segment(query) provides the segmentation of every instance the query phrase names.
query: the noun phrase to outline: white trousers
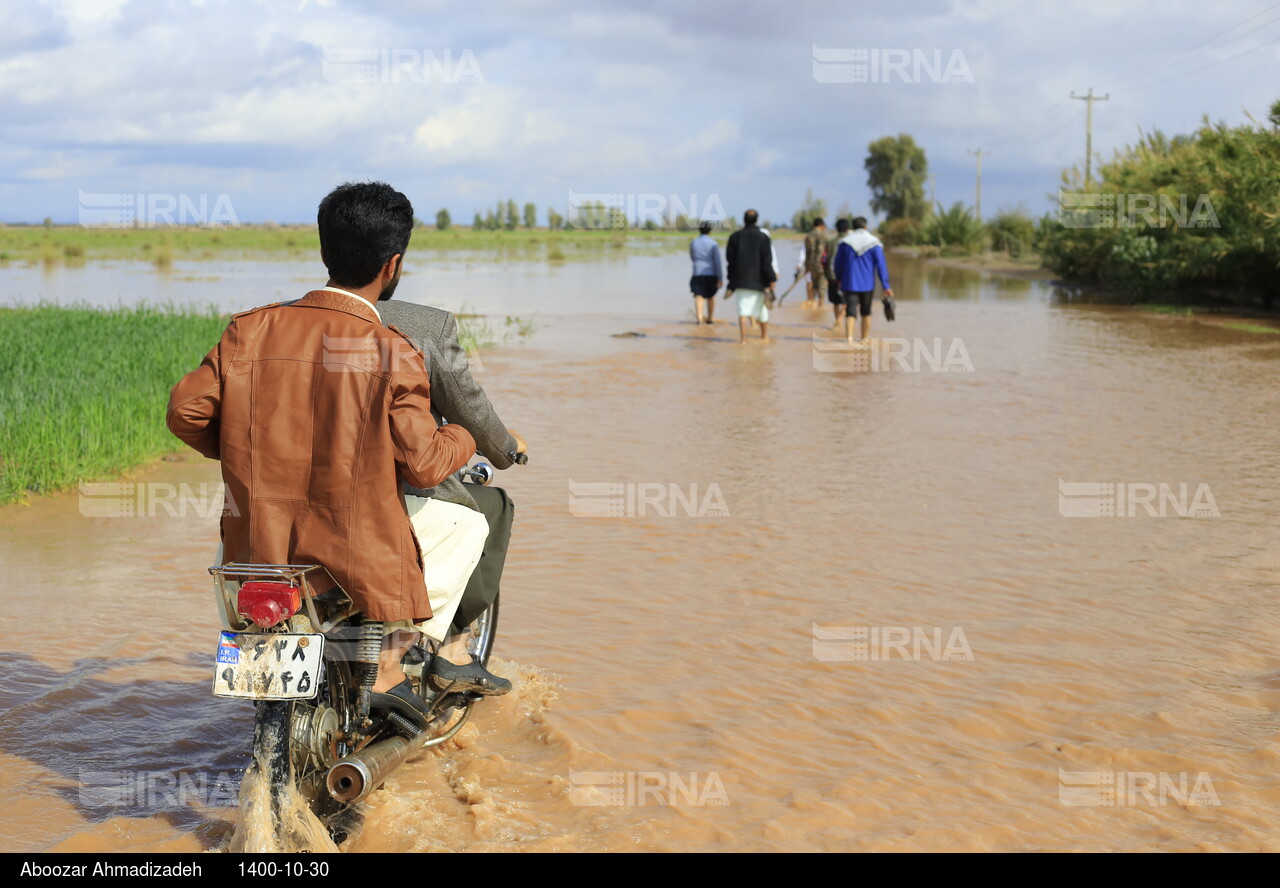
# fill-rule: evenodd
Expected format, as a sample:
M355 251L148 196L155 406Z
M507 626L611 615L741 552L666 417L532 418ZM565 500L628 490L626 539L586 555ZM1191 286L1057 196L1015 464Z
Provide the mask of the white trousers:
M408 620L384 622L384 633L388 634L399 629L416 629L439 643L444 641L471 575L481 556L489 530L487 521L482 513L462 505L428 498L406 495L405 499L411 524L423 555L425 582L433 615L430 620L415 624ZM223 546L219 542L215 564L223 564Z
M466 506L440 500L406 495L405 499L411 524L422 552L424 567L424 575L433 616L430 620L413 625L416 629L438 642L444 641L469 580L481 556L490 528L483 514ZM386 622L387 628L409 628L408 620L397 623Z
M739 317L752 317L762 323L767 323L769 319L769 311L765 301L764 292L757 290L740 289L735 292Z

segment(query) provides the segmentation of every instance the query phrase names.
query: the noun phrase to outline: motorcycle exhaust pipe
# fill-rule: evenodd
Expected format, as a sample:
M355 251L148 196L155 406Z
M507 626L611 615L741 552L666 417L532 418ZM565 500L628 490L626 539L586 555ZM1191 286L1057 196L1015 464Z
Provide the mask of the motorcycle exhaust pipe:
M342 803L353 804L363 801L373 790L382 784L390 773L421 747L427 738L429 732L424 732L412 739L398 736L374 743L341 759L330 768L326 777L326 788L332 798Z

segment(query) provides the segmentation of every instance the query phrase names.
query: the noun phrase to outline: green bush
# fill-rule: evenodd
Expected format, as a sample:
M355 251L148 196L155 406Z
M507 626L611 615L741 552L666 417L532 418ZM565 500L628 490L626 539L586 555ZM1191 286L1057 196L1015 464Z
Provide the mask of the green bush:
M1097 210L1092 215L1076 210L1042 226L1038 245L1047 265L1063 277L1083 283L1101 283L1141 295L1157 289L1206 289L1259 297L1270 308L1280 283L1280 131L1263 125L1212 125L1206 120L1195 133L1170 139L1159 132L1144 134L1137 144L1124 149L1099 170L1099 179L1087 191L1104 197L1088 199ZM1063 194L1086 193L1086 189L1064 177ZM1155 211L1144 216L1137 208L1155 204Z
M1172 266L1156 238L1125 229L1111 240L1100 271L1102 282L1112 288L1145 296L1169 287L1172 283Z
M1017 258L1031 251L1037 234L1036 224L1024 210L1001 210L985 227L993 251L1006 252L1009 256Z
M986 242L986 232L984 226L962 202L958 202L945 212L941 208L922 223L920 242L938 247L944 255L969 255L982 251Z
M912 218L898 218L886 221L879 229L878 233L882 241L889 246L920 244L922 235L922 225L920 221Z

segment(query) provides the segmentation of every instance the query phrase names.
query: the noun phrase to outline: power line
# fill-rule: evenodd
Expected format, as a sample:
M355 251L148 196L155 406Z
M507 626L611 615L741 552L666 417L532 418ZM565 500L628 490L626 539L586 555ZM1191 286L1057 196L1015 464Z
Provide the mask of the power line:
M1280 1L1230 27L1223 31L1187 48L1186 52L1197 48L1215 40L1219 37L1265 14L1270 11L1280 7ZM1255 28L1245 34L1251 33L1258 28Z
M1145 83L1136 84L1117 91L1119 93L1125 93L1147 88L1159 84L1163 85L1199 73L1203 71L1234 60L1280 42L1280 37L1271 40L1226 58L1208 64L1190 71L1180 73L1168 78L1161 78Z
M1191 71L1175 73L1167 78L1147 79L1149 75L1163 67L1192 59L1213 48L1219 49L1251 34L1280 20L1280 15L1274 16L1243 32L1221 41L1224 37L1280 8L1279 1L1181 51L1178 55L1152 65L1132 69L1116 80L1122 81L1131 79L1134 74L1142 75L1136 78L1139 82L1123 86L1117 93L1128 93L1154 85L1189 76L1249 54L1277 42L1274 40L1202 66ZM1070 122L1061 107L1053 107L1040 120L1023 128L1025 135L1009 138L998 142L995 147L1000 150L1010 146L1024 146L1038 143L1066 128ZM1056 120L1063 122L1049 130L1045 130L1045 126ZM1220 42L1220 46L1210 46Z
M1151 65L1140 66L1122 74L1114 80L1123 81L1133 79L1137 74L1137 79L1141 79L1151 72L1171 65L1188 61L1214 48L1210 45L1223 36L1252 21L1280 7L1280 1L1267 8L1206 39L1183 50L1169 58ZM1240 34L1230 38L1217 48L1222 48L1237 40L1247 36L1275 22L1280 20L1280 14Z

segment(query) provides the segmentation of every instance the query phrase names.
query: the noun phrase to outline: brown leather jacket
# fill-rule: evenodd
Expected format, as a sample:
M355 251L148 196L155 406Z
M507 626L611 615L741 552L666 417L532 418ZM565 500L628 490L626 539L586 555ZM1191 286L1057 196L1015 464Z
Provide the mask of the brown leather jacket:
M234 317L214 350L171 391L167 422L172 433L206 457L220 460L230 506L221 521L226 562L323 564L369 618L382 620L427 619L431 613L417 545L400 491L402 480L417 488L431 488L463 466L476 449L472 436L457 424L438 427L430 409L429 379L421 353L399 332L383 325L369 305L351 296L320 289L293 303L263 307Z

